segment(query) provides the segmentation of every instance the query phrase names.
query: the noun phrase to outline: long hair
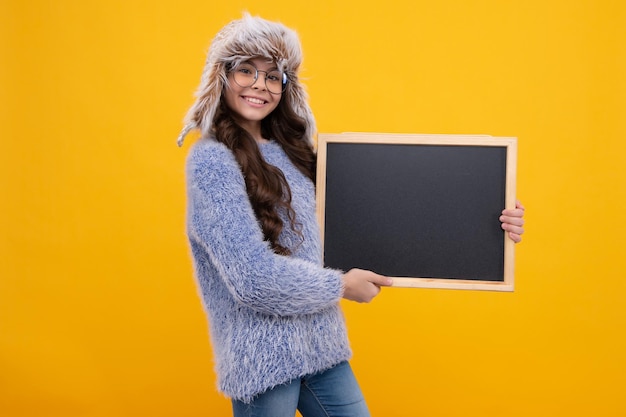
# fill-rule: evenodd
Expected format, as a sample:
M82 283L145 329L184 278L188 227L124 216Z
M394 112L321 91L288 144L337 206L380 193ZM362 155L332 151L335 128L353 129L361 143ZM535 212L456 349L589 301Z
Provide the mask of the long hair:
M214 122L214 133L216 140L226 145L233 153L242 170L249 199L256 216L260 224L265 238L276 254L290 255L292 250L280 244L279 237L285 225L279 214L279 210L284 210L288 219L290 228L302 238L296 214L291 205L291 190L281 170L265 161L254 138L236 122L223 99L217 110ZM305 138L307 128L305 120L297 115L289 102L289 95L285 94L281 99L276 109L262 121L262 135L279 143L291 161L303 175L315 183L316 157L313 148Z

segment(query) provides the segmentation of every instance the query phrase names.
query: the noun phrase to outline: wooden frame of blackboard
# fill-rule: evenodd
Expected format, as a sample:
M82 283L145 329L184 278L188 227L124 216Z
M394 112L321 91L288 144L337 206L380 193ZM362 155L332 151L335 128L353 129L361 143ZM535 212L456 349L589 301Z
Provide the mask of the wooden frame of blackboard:
M411 150L427 149L418 147L432 147L437 150L454 149L461 152L473 150L497 148L504 150L504 166L502 170L504 177L498 180L504 184L503 196L503 208L515 208L516 167L517 159L517 139L513 137L496 137L484 135L442 135L363 133L351 132L338 134L319 134L317 144L317 214L320 225L326 260L327 234L326 214L327 204L327 181L333 181L333 178L327 178L328 151L335 144L340 144L359 147L363 145L409 145ZM501 233L501 240L497 237L496 245L502 253L483 261L498 266L498 277L485 279L479 275L469 276L458 275L453 277L444 275L410 276L403 274L392 275L394 279L394 287L437 288L448 289L506 291L514 291L514 242L500 228L497 233ZM450 236L442 236L452 242L456 239L454 235L444 231ZM403 222L401 218L385 219L385 221ZM464 221L471 226L473 219L465 217ZM389 167L379 166L371 170L383 170ZM356 212L344 213L352 218ZM447 166L447 169L454 170L456 166ZM419 254L416 254L416 261L419 262ZM460 205L459 209L462 213L464 208ZM497 215L494 220L499 223ZM349 153L351 159L353 153ZM464 233L462 229L458 233ZM375 271L382 273L386 271Z

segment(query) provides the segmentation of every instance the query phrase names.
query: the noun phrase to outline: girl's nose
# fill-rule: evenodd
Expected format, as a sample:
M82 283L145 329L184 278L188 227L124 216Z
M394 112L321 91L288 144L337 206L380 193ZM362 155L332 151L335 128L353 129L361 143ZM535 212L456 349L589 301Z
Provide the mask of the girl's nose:
M251 88L264 90L266 89L265 81L265 77L261 74L260 73L257 77L257 78Z

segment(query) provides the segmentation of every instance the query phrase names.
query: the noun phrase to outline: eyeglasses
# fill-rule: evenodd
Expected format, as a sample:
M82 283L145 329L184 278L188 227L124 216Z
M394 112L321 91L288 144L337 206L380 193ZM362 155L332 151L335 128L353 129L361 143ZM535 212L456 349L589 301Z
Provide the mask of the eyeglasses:
M235 83L241 87L250 87L255 84L260 73L265 73L265 85L268 91L273 94L281 94L286 88L288 78L286 74L278 70L266 71L259 70L251 64L247 63L243 63L231 69Z

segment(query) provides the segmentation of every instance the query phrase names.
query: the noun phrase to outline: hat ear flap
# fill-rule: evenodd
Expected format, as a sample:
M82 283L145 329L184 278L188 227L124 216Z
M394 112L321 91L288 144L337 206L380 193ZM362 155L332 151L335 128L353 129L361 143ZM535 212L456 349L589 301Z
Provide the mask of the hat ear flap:
M225 69L223 64L216 63L206 70L199 87L195 94L196 100L188 112L184 120L185 125L177 140L178 146L182 146L185 137L192 129L199 129L203 137L208 137L212 129L213 120L221 99L222 91L226 82Z
M299 82L292 82L287 90L288 94L290 94L290 101L296 114L304 119L306 123L306 133L305 133L307 141L312 145L314 145L314 135L316 131L316 123L313 115L308 103L308 95L303 85Z

